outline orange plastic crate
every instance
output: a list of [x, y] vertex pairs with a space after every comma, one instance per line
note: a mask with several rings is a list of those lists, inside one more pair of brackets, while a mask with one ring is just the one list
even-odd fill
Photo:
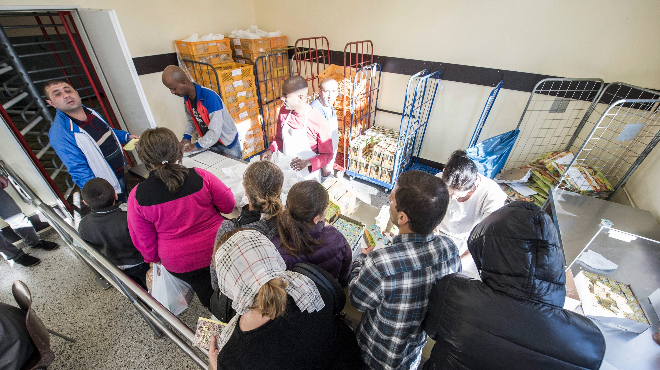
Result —
[[235, 49], [234, 52], [236, 57], [240, 57], [248, 59], [255, 63], [256, 59], [267, 54], [267, 51], [262, 52], [256, 51], [251, 51], [239, 49]]
[[225, 83], [238, 80], [244, 79], [253, 76], [253, 69], [251, 65], [247, 65], [235, 63], [232, 63], [228, 66], [231, 68], [226, 68], [225, 70], [218, 72], [219, 78], [221, 83]]
[[270, 38], [249, 39], [245, 39], [233, 38], [231, 44], [233, 49], [240, 49], [245, 51], [258, 52], [267, 52], [271, 49], [271, 45]]
[[230, 94], [252, 89], [255, 88], [255, 84], [254, 77], [248, 77], [240, 79], [233, 81], [225, 82], [221, 82], [221, 86], [223, 93]]
[[190, 60], [195, 61], [213, 65], [217, 65], [222, 63], [231, 62], [233, 61], [231, 51], [225, 51], [223, 52], [217, 52], [202, 54], [195, 55], [189, 54], [180, 54], [181, 59], [186, 60]]
[[222, 96], [224, 99], [227, 105], [231, 105], [248, 100], [257, 96], [256, 88], [250, 89], [238, 92], [228, 93], [223, 92]]
[[230, 39], [226, 38], [221, 40], [201, 41], [195, 42], [191, 42], [180, 40], [175, 40], [175, 45], [178, 52], [182, 54], [195, 55], [211, 53], [216, 52], [226, 52], [231, 50], [230, 43]]
[[286, 48], [287, 46], [287, 36], [280, 36], [276, 37], [271, 37], [270, 39], [270, 43], [271, 49]]
[[253, 119], [259, 116], [259, 111], [258, 107], [255, 108], [249, 109], [245, 111], [232, 116], [232, 117], [236, 123], [239, 123], [249, 119]]
[[227, 106], [227, 109], [232, 116], [238, 116], [239, 113], [245, 112], [251, 109], [258, 108], [258, 103], [257, 98], [253, 98], [240, 102]]

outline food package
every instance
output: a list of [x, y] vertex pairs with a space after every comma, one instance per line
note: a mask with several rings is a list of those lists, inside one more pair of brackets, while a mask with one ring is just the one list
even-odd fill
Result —
[[338, 181], [333, 185], [327, 189], [330, 200], [336, 203], [347, 191], [348, 193], [348, 187], [342, 182]]
[[197, 327], [194, 338], [193, 343], [194, 346], [208, 350], [210, 349], [210, 342], [212, 337], [216, 337], [216, 344], [218, 341], [218, 339], [225, 325], [224, 323], [200, 317], [198, 320]]
[[358, 206], [359, 202], [357, 198], [354, 194], [350, 192], [346, 192], [335, 202], [339, 207], [342, 214], [351, 214]]
[[386, 245], [390, 242], [385, 238], [379, 226], [375, 224], [365, 228], [364, 233], [364, 237], [366, 244], [370, 247], [375, 247], [377, 244], [379, 242]]
[[359, 222], [349, 218], [343, 215], [339, 215], [333, 224], [333, 225], [346, 239], [353, 252], [355, 256], [356, 250], [360, 248], [360, 245], [359, 241], [362, 235], [365, 225]]
[[609, 278], [588, 272], [583, 270], [575, 278], [575, 283], [585, 316], [600, 321], [606, 325], [640, 334], [651, 326], [647, 316], [630, 286]]
[[332, 223], [339, 214], [341, 214], [341, 211], [340, 207], [336, 204], [332, 202], [330, 202], [326, 212], [326, 216], [325, 218], [327, 223]]

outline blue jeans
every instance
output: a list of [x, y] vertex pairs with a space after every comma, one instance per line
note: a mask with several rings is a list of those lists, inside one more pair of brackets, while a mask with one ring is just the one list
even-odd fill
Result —
[[240, 140], [238, 140], [238, 134], [233, 142], [228, 146], [223, 145], [219, 142], [209, 148], [209, 149], [222, 155], [242, 161], [242, 150]]

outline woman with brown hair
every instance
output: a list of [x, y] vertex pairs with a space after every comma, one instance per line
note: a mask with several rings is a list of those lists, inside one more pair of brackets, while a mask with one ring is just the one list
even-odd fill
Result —
[[[223, 223], [217, 232], [216, 243], [224, 236], [238, 228], [252, 229], [261, 233], [270, 240], [277, 236], [277, 218], [283, 207], [280, 197], [284, 179], [283, 174], [279, 167], [269, 161], [259, 161], [249, 165], [243, 176], [243, 184], [249, 203], [242, 208], [240, 216], [235, 219], [230, 219]], [[218, 286], [218, 278], [212, 263], [210, 269], [211, 282], [214, 290], [210, 305], [210, 309], [214, 316], [222, 321], [228, 318], [231, 313], [231, 302], [227, 302], [227, 297], [220, 294]]]
[[317, 265], [335, 277], [343, 287], [348, 285], [352, 260], [351, 248], [343, 235], [331, 225], [325, 225], [325, 218], [326, 212], [329, 202], [329, 197], [325, 188], [315, 180], [308, 180], [294, 184], [288, 193], [285, 208], [278, 217], [278, 237], [273, 238], [273, 243], [281, 254], [286, 264], [288, 269], [301, 262]]
[[210, 299], [213, 292], [208, 269], [212, 254], [215, 236], [224, 219], [220, 213], [231, 213], [235, 205], [233, 194], [219, 179], [209, 172], [198, 168], [189, 169], [180, 164], [183, 155], [181, 147], [174, 133], [166, 127], [146, 130], [141, 136], [138, 146], [138, 155], [150, 171], [150, 176], [131, 191], [128, 202], [128, 222], [131, 239], [147, 263], [160, 262], [164, 268], [178, 278], [190, 284], [203, 305], [208, 308]]
[[[348, 326], [339, 322], [335, 316], [335, 297], [331, 291], [303, 274], [287, 270], [286, 265], [272, 243], [262, 234], [254, 230], [236, 229], [226, 234], [217, 241], [213, 260], [217, 275], [222, 277], [219, 282], [221, 292], [234, 301], [232, 305], [236, 312], [217, 338], [212, 336], [209, 352], [209, 369], [257, 370], [264, 369], [351, 370], [360, 368], [360, 352], [353, 333]], [[328, 281], [332, 278], [324, 271], [317, 270]]]

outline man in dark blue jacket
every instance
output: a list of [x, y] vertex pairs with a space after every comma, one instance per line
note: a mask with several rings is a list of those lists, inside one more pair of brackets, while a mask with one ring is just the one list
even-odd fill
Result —
[[472, 280], [461, 274], [447, 275], [435, 284], [429, 300], [427, 316], [423, 324], [424, 330], [436, 342], [429, 359], [424, 366], [424, 370], [443, 369], [531, 369], [540, 370], [599, 369], [605, 353], [605, 341], [598, 327], [586, 317], [562, 308], [566, 297], [564, 256], [556, 227], [550, 217], [533, 204], [525, 202], [514, 202], [492, 213], [474, 228], [468, 240], [468, 247], [483, 280]]

